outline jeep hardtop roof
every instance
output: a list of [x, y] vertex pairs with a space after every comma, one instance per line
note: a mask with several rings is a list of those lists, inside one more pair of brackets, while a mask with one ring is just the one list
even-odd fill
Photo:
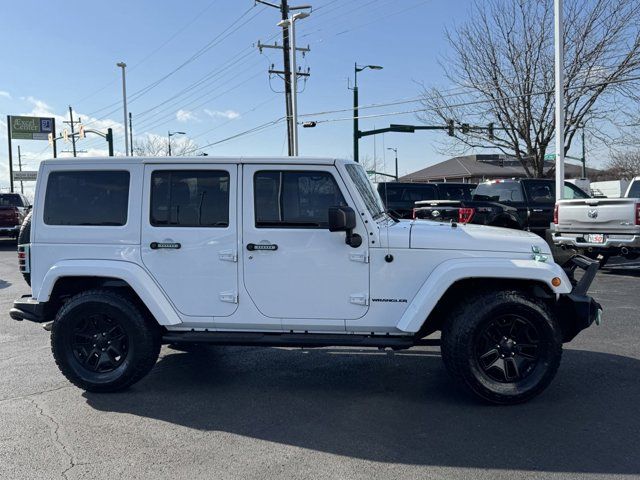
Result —
[[214, 164], [218, 163], [227, 164], [231, 163], [242, 164], [285, 164], [308, 165], [333, 165], [338, 162], [343, 163], [355, 163], [350, 160], [345, 160], [323, 157], [269, 157], [247, 156], [223, 156], [161, 157], [121, 157], [68, 157], [44, 160], [42, 163], [48, 165], [67, 165], [90, 164], [118, 165], [129, 164], [182, 164], [186, 163], [193, 164]]

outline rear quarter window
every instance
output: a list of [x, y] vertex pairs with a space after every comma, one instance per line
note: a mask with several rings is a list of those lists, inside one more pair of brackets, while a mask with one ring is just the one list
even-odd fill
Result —
[[48, 177], [43, 217], [44, 223], [48, 225], [91, 226], [124, 226], [127, 222], [130, 175], [128, 171], [88, 171], [65, 171], [51, 172]]

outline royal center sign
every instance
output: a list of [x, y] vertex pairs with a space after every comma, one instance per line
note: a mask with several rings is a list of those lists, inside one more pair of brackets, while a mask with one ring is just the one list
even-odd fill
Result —
[[53, 134], [54, 124], [54, 118], [38, 117], [14, 116], [10, 116], [10, 125], [11, 139], [34, 140], [48, 140], [49, 134]]

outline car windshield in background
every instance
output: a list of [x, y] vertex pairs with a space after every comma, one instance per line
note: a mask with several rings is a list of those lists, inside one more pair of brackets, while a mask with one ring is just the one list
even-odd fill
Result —
[[438, 188], [441, 193], [441, 200], [471, 200], [472, 196], [472, 193], [477, 186], [474, 184], [440, 184]]
[[492, 201], [509, 203], [514, 202], [522, 202], [524, 201], [520, 184], [516, 182], [492, 182], [479, 184], [473, 193], [473, 198], [476, 200]]
[[351, 178], [364, 202], [365, 202], [366, 207], [374, 219], [384, 215], [384, 207], [381, 198], [371, 184], [364, 170], [360, 165], [348, 164], [346, 167], [347, 172]]
[[24, 206], [22, 201], [19, 195], [15, 194], [2, 194], [0, 197], [0, 207], [20, 207]]

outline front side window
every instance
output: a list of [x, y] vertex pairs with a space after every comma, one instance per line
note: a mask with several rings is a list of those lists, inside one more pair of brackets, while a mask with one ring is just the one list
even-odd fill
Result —
[[46, 225], [94, 226], [122, 226], [126, 224], [127, 220], [130, 174], [126, 171], [60, 171], [50, 173], [48, 177], [43, 218]]
[[333, 176], [329, 172], [315, 171], [270, 171], [258, 171], [254, 177], [255, 222], [257, 228], [328, 228], [328, 211], [330, 207], [341, 206], [346, 206], [345, 200]]
[[182, 170], [159, 170], [153, 172], [151, 179], [151, 203], [150, 221], [151, 225], [158, 227], [229, 227], [229, 199], [230, 177], [229, 173], [225, 171], [199, 170], [186, 171]]

